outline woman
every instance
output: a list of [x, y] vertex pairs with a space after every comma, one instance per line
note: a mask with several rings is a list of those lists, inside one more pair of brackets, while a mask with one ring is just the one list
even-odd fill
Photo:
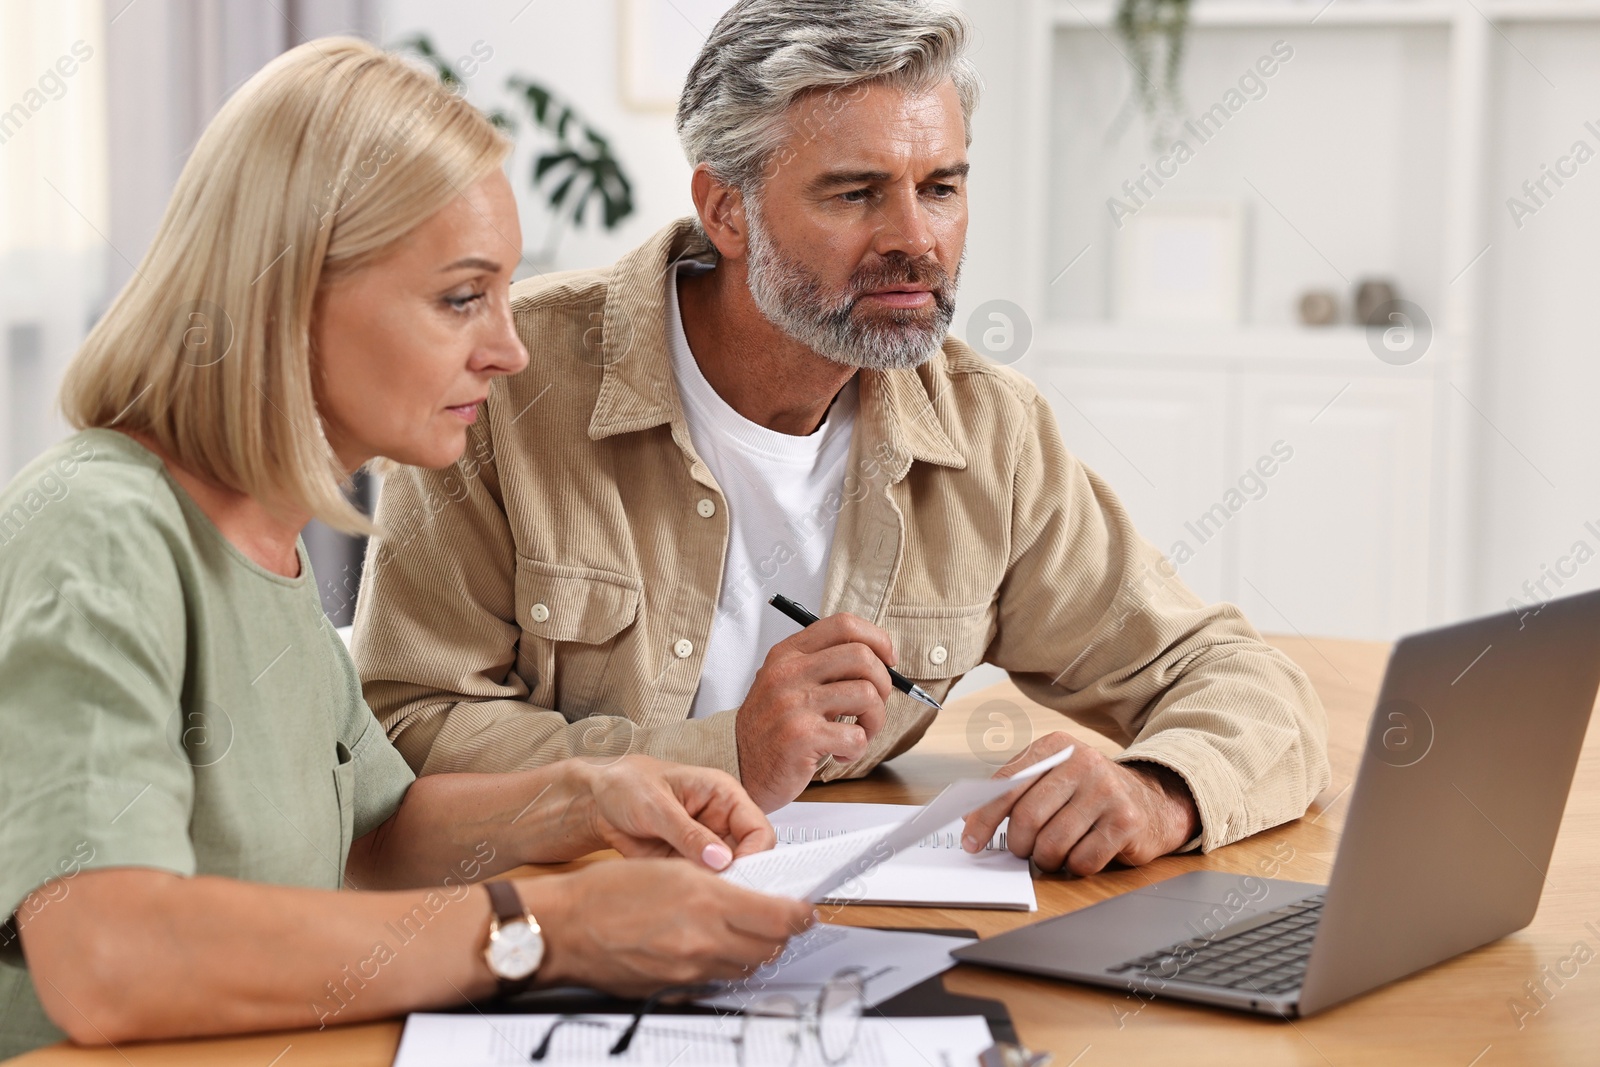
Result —
[[[0, 497], [0, 912], [12, 918], [0, 940], [0, 1058], [61, 1037], [93, 1043], [341, 1023], [460, 1003], [526, 982], [579, 983], [625, 992], [740, 972], [771, 956], [811, 918], [807, 905], [743, 892], [706, 871], [773, 843], [771, 827], [730, 776], [630, 757], [604, 766], [575, 761], [517, 775], [439, 775], [415, 781], [365, 706], [349, 656], [324, 618], [298, 531], [312, 516], [349, 530], [365, 525], [339, 494], [341, 481], [376, 457], [439, 468], [455, 462], [494, 380], [526, 365], [507, 302], [521, 231], [502, 163], [509, 146], [477, 112], [418, 71], [358, 40], [317, 40], [281, 56], [236, 93], [199, 140], [145, 261], [76, 355], [63, 389], [64, 409], [80, 432], [29, 466]], [[523, 863], [566, 860], [609, 845], [629, 854], [685, 854], [694, 860], [644, 859], [514, 882], [511, 898], [464, 885]]]

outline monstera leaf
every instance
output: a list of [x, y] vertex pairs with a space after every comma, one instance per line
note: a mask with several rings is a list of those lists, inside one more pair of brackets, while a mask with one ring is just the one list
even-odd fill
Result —
[[[530, 185], [543, 193], [555, 218], [576, 227], [584, 226], [591, 201], [599, 204], [599, 222], [605, 230], [612, 230], [635, 211], [631, 183], [605, 135], [582, 118], [574, 106], [556, 96], [550, 89], [521, 75], [511, 75], [505, 85], [529, 118], [532, 129], [545, 145], [534, 158]], [[464, 92], [463, 80], [424, 34], [418, 34], [399, 45], [421, 57], [437, 74], [442, 84], [453, 92]], [[513, 135], [520, 134], [519, 117], [497, 106], [484, 112], [493, 125]]]

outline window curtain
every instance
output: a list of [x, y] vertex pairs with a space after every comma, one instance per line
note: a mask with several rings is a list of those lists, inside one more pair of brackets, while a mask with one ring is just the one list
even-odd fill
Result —
[[105, 25], [99, 0], [61, 0], [55, 3], [0, 3], [0, 478], [7, 480], [36, 455], [67, 431], [56, 410], [55, 391], [63, 368], [104, 296], [107, 216], [106, 87]]

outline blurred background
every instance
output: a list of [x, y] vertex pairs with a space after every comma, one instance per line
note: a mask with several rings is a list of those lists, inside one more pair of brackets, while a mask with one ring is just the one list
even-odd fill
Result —
[[[987, 92], [975, 118], [969, 247], [954, 331], [1041, 384], [1070, 447], [1121, 493], [1141, 530], [1204, 598], [1237, 602], [1265, 631], [1388, 640], [1412, 629], [1600, 586], [1600, 366], [1592, 317], [1600, 306], [1600, 0], [966, 0]], [[671, 121], [680, 80], [727, 0], [7, 0], [0, 13], [0, 469], [6, 479], [68, 431], [54, 408], [59, 375], [90, 324], [134, 271], [195, 137], [230, 91], [278, 52], [321, 34], [348, 33], [416, 52], [516, 134], [512, 171], [526, 233], [523, 274], [607, 264], [689, 209], [688, 172]], [[359, 544], [316, 529], [308, 533], [329, 615], [347, 622], [359, 581]]]

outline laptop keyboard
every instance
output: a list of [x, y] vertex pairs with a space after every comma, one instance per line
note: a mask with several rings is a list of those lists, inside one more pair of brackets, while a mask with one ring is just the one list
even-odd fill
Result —
[[1319, 894], [1227, 927], [1214, 935], [1189, 939], [1112, 967], [1107, 971], [1154, 983], [1175, 980], [1273, 996], [1288, 992], [1301, 985], [1325, 896]]

